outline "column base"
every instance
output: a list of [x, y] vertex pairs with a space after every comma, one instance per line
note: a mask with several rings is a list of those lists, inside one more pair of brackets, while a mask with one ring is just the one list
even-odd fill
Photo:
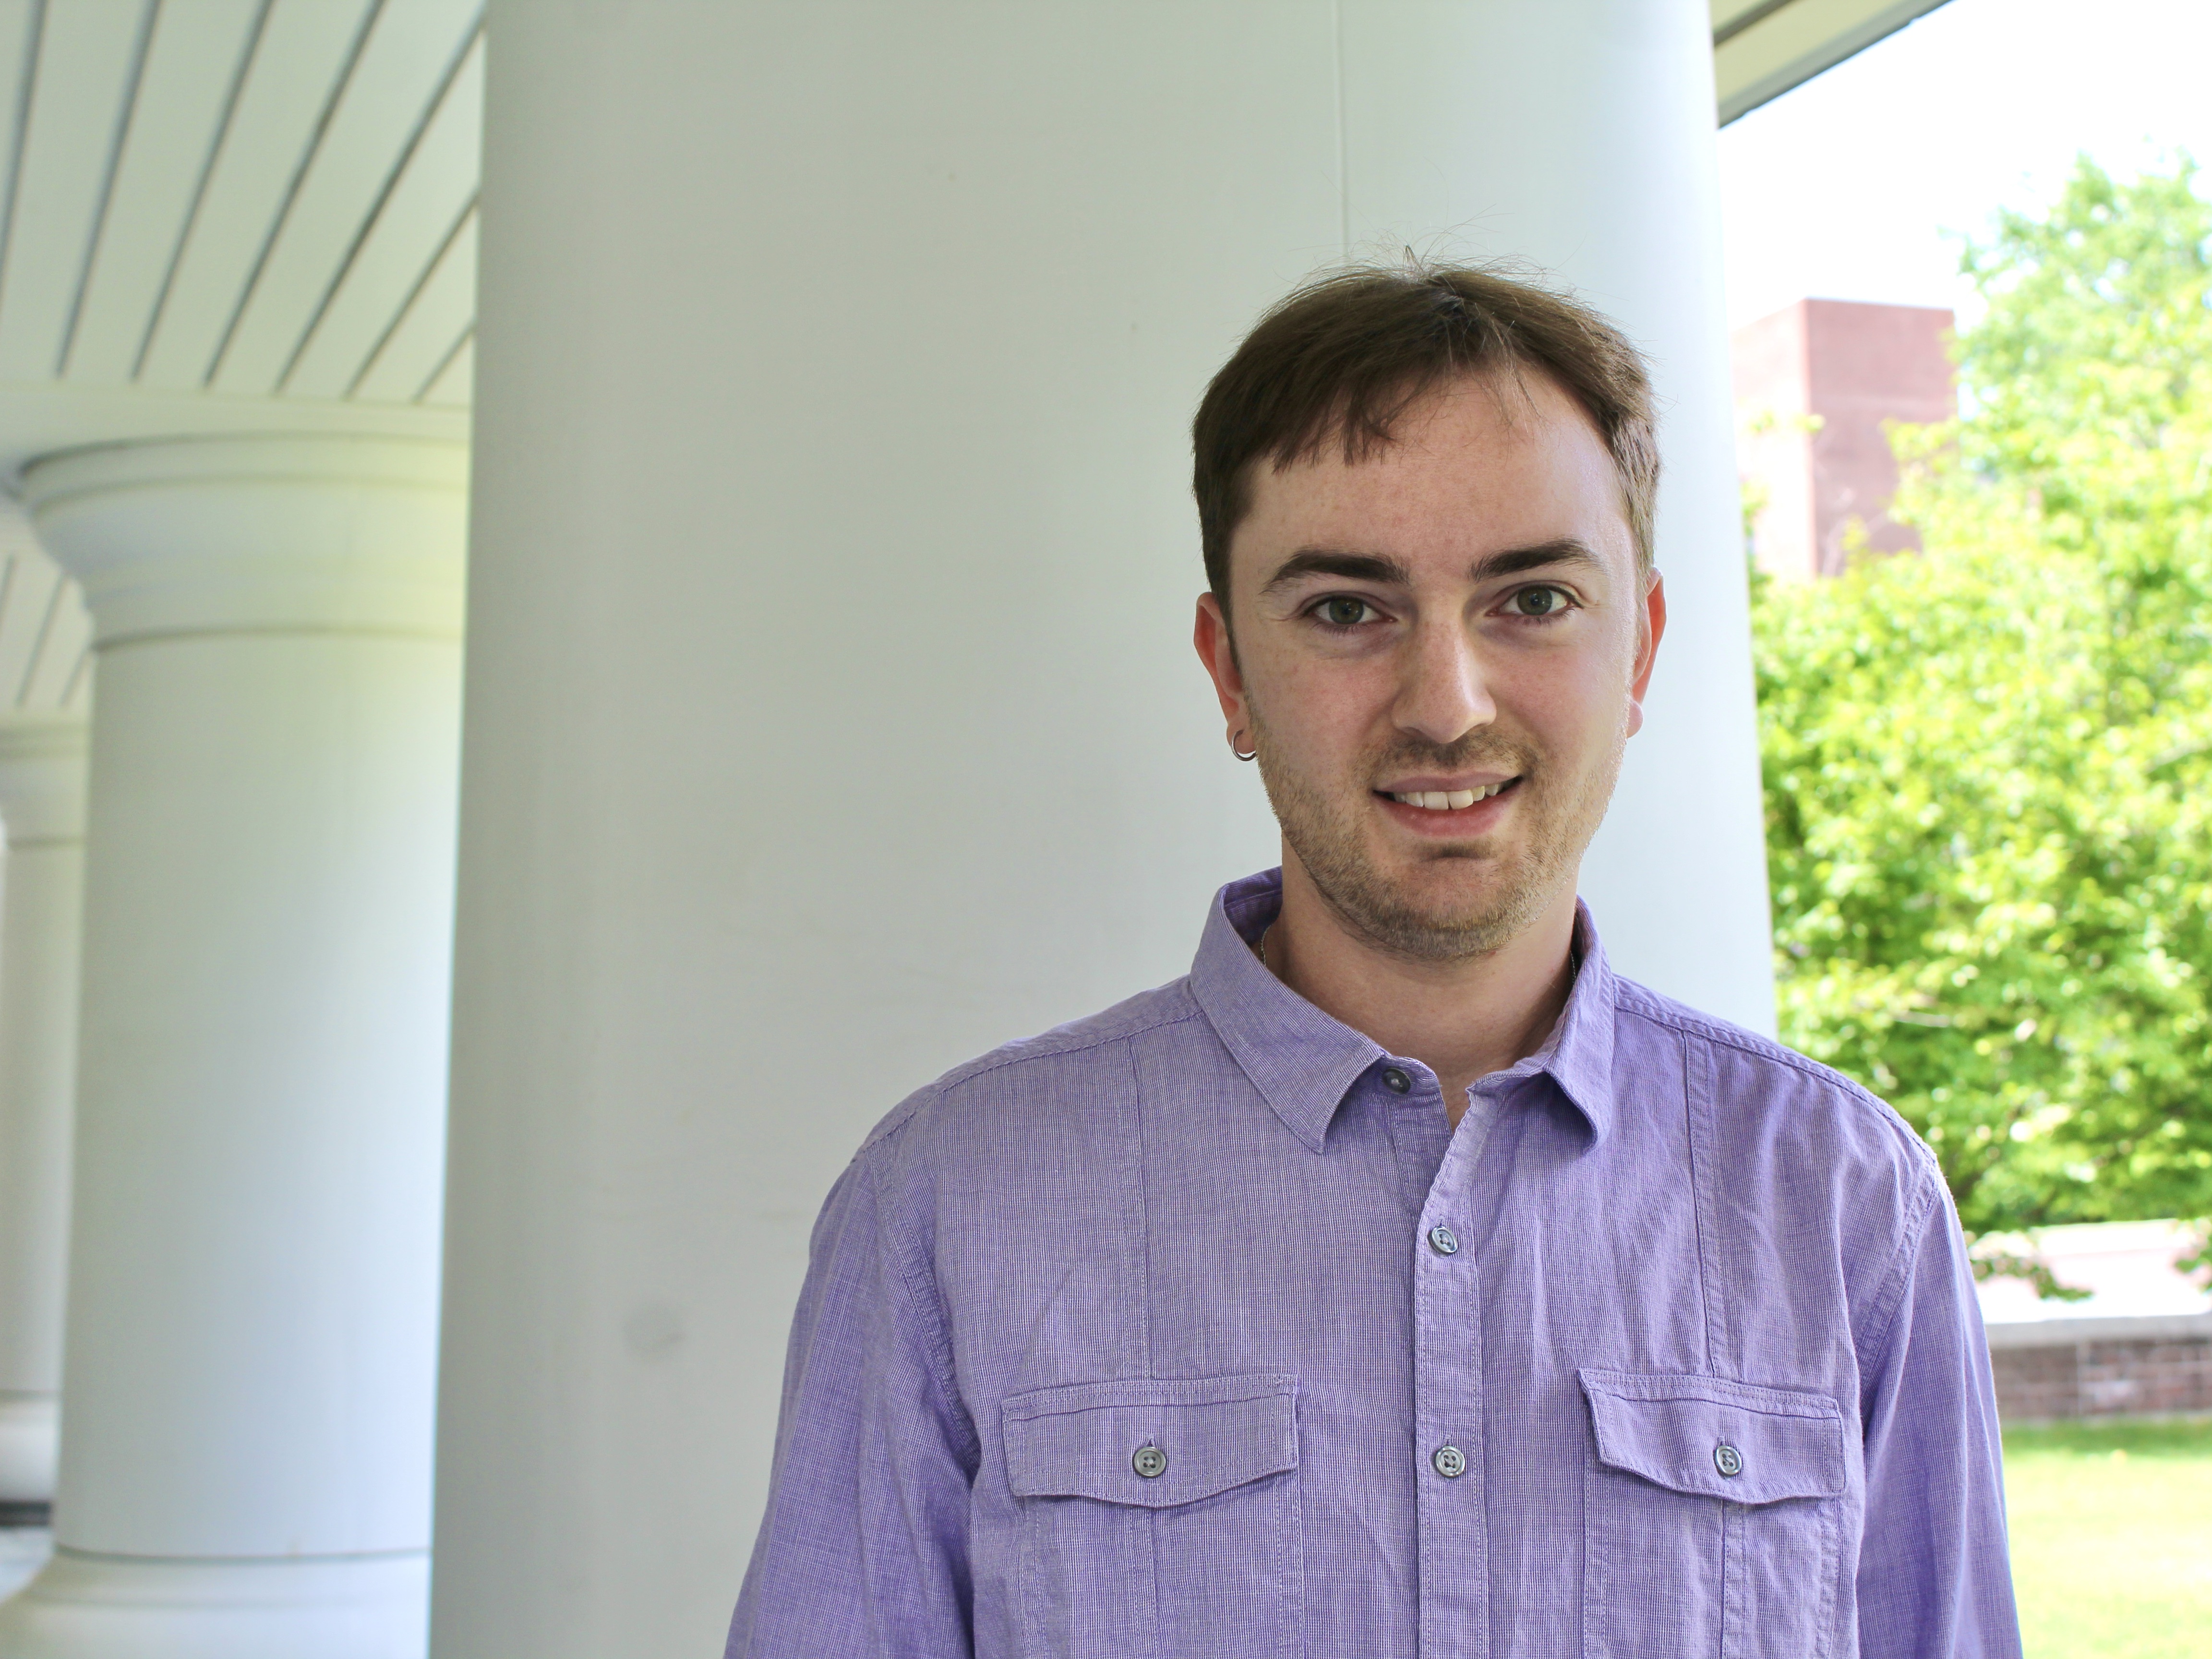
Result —
[[51, 1395], [0, 1393], [0, 1507], [48, 1503], [54, 1491], [58, 1442], [58, 1414], [56, 1397]]
[[61, 1548], [23, 1592], [0, 1607], [0, 1659], [423, 1659], [428, 1650], [428, 1553], [265, 1560], [161, 1560], [82, 1554]]

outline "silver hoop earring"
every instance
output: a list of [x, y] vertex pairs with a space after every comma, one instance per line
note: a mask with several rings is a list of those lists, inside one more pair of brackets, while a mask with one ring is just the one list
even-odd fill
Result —
[[1249, 753], [1237, 748], [1237, 739], [1244, 735], [1243, 728], [1239, 728], [1237, 732], [1229, 737], [1228, 742], [1232, 753], [1239, 762], [1252, 763], [1256, 758], [1256, 744]]

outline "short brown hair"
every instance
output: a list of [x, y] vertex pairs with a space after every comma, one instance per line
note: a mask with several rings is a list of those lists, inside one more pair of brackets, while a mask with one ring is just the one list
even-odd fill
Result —
[[1395, 422], [1424, 394], [1449, 379], [1500, 371], [1516, 376], [1532, 366], [1553, 376], [1590, 415], [1614, 462], [1639, 562], [1650, 568], [1658, 463], [1649, 375], [1642, 356], [1614, 325], [1585, 305], [1490, 269], [1432, 264], [1410, 256], [1403, 265], [1346, 268], [1311, 281], [1269, 309], [1210, 384], [1194, 421], [1194, 483], [1207, 583], [1226, 605], [1228, 544], [1250, 506], [1252, 467], [1265, 459], [1277, 469], [1317, 459], [1325, 443], [1340, 435], [1347, 463], [1358, 461], [1390, 440]]

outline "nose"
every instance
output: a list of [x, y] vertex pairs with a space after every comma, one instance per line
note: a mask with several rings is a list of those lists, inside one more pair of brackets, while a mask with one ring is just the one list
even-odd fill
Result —
[[1457, 618], [1425, 619], [1407, 635], [1393, 719], [1397, 727], [1442, 748], [1495, 720], [1496, 712], [1476, 646]]

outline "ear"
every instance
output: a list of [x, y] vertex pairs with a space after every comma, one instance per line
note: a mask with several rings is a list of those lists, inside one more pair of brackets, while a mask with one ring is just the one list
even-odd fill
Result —
[[1665, 629], [1667, 612], [1662, 575], [1654, 569], [1648, 577], [1644, 613], [1639, 623], [1639, 641], [1630, 690], [1630, 703], [1627, 728], [1630, 736], [1640, 730], [1644, 720], [1643, 703], [1654, 668], [1658, 645]]
[[1231, 638], [1228, 621], [1216, 597], [1209, 591], [1198, 599], [1194, 638], [1194, 647], [1213, 683], [1228, 728], [1227, 733], [1232, 739], [1239, 729], [1249, 729], [1249, 722], [1242, 677]]

